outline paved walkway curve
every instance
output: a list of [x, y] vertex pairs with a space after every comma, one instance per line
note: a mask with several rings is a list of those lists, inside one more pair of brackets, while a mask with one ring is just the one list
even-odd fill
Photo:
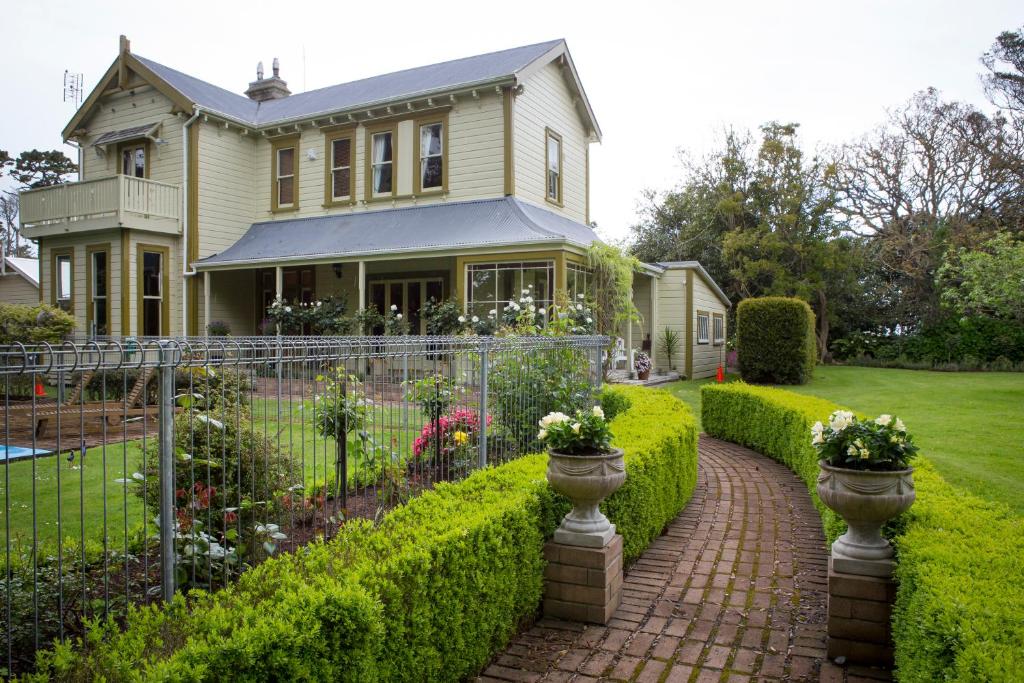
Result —
[[820, 519], [802, 482], [785, 467], [749, 449], [701, 435], [698, 487], [688, 505], [625, 575], [623, 603], [607, 627], [581, 625], [545, 618], [517, 638], [486, 669], [480, 681], [635, 681], [639, 683], [698, 681], [844, 680], [848, 673], [825, 660], [827, 555]]

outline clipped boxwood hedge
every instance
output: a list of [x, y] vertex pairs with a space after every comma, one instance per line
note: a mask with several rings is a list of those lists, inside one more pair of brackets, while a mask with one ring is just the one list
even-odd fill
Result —
[[815, 316], [808, 304], [801, 299], [784, 297], [745, 298], [737, 307], [736, 332], [737, 359], [741, 376], [748, 382], [772, 384], [804, 384], [812, 378], [817, 358]]
[[[192, 593], [190, 605], [180, 598], [170, 606], [132, 609], [124, 631], [115, 624], [97, 625], [83, 641], [40, 654], [40, 669], [31, 680], [293, 680], [390, 681], [459, 680], [476, 672], [505, 645], [523, 621], [535, 614], [541, 599], [544, 562], [541, 549], [569, 505], [545, 483], [546, 455], [534, 455], [476, 473], [460, 483], [441, 485], [388, 514], [377, 528], [363, 521], [347, 524], [336, 538], [269, 560], [244, 575], [235, 586], [214, 594]], [[611, 422], [616, 444], [624, 448], [627, 482], [605, 505], [606, 512], [624, 536], [626, 560], [635, 558], [689, 500], [697, 481], [696, 425], [686, 405], [666, 392], [629, 387], [612, 390], [626, 395], [632, 406]]]
[[[924, 457], [914, 461], [917, 498], [914, 506], [889, 529], [897, 550], [897, 598], [892, 620], [897, 678], [902, 681], [1024, 681], [1024, 535], [1024, 521], [1001, 504], [983, 500], [947, 484]], [[778, 389], [736, 383], [702, 387], [702, 418], [705, 431], [713, 436], [746, 445], [787, 465], [807, 483], [830, 541], [843, 532], [843, 522], [821, 505], [816, 495], [817, 455], [809, 444], [810, 426], [839, 407], [831, 402]]]

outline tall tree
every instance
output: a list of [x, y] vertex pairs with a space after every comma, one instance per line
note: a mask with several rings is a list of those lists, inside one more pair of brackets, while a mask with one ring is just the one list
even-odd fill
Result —
[[7, 173], [26, 189], [35, 189], [60, 184], [66, 182], [68, 176], [78, 171], [77, 165], [60, 150], [42, 151], [33, 149], [29, 151], [22, 152], [13, 163], [13, 168], [8, 169]]
[[891, 112], [888, 121], [874, 131], [838, 149], [828, 180], [851, 234], [868, 238], [874, 260], [882, 271], [881, 281], [890, 283], [893, 288], [886, 296], [895, 303], [888, 326], [912, 327], [941, 315], [934, 275], [947, 249], [975, 243], [1000, 226], [1021, 229], [1024, 132], [1019, 124], [998, 114], [989, 117], [968, 104], [943, 101], [933, 88], [917, 94], [908, 104]]
[[20, 238], [20, 225], [18, 219], [18, 195], [12, 192], [0, 191], [0, 239], [2, 243], [0, 250], [4, 256], [29, 256], [31, 251], [29, 244], [22, 244]]
[[999, 34], [988, 52], [983, 55], [981, 61], [990, 72], [982, 77], [987, 95], [996, 106], [1024, 114], [1024, 27], [1015, 31], [1006, 31]]

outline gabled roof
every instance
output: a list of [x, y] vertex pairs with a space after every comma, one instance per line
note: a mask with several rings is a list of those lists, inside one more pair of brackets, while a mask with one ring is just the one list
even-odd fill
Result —
[[[432, 96], [459, 90], [500, 84], [517, 85], [538, 67], [561, 58], [573, 88], [577, 91], [584, 110], [583, 114], [599, 139], [600, 129], [584, 93], [564, 40], [559, 39], [395, 72], [331, 86], [258, 103], [245, 96], [209, 83], [146, 58], [126, 52], [120, 57], [142, 76], [155, 78], [188, 101], [212, 114], [231, 119], [238, 123], [258, 128], [386, 104], [392, 102]], [[65, 137], [70, 134], [86, 108], [93, 103], [93, 94], [65, 130]], [[105, 88], [108, 81], [117, 76], [117, 61], [97, 86], [97, 91]]]
[[39, 286], [39, 262], [38, 258], [11, 257], [9, 255], [6, 259], [7, 267], [20, 275], [32, 284], [37, 287]]
[[656, 267], [662, 269], [662, 271], [672, 269], [685, 269], [694, 270], [705, 282], [727, 307], [731, 307], [731, 301], [720, 287], [698, 261], [668, 261], [666, 262], [657, 262], [647, 265]]
[[254, 223], [237, 242], [223, 252], [197, 261], [197, 269], [209, 269], [224, 266], [335, 258], [351, 258], [392, 253], [444, 251], [467, 248], [482, 247], [572, 244], [584, 249], [599, 238], [589, 227], [512, 197], [441, 203], [419, 206]]

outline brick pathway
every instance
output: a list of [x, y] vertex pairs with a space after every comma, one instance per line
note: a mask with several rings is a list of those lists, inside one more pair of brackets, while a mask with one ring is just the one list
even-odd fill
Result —
[[751, 450], [702, 435], [700, 441], [700, 471], [697, 489], [690, 503], [628, 571], [625, 578], [622, 604], [607, 627], [582, 625], [545, 618], [519, 637], [486, 669], [479, 681], [622, 681], [651, 682], [785, 680], [858, 681], [877, 673], [867, 670], [846, 671], [825, 660], [827, 557], [820, 521], [803, 484], [787, 468]]

